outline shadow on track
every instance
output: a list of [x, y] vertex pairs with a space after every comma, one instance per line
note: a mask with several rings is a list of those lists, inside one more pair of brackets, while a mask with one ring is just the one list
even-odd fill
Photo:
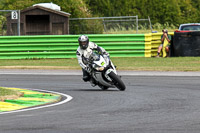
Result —
[[90, 92], [107, 92], [105, 91], [112, 92], [118, 92], [120, 90], [114, 90], [108, 89], [108, 90], [94, 89], [71, 89], [67, 91], [77, 91]]

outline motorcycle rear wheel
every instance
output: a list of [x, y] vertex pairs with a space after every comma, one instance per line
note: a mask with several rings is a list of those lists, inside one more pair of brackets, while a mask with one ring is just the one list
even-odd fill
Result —
[[126, 88], [125, 84], [123, 82], [120, 77], [113, 72], [111, 72], [107, 75], [113, 80], [115, 86], [121, 91], [124, 91]]

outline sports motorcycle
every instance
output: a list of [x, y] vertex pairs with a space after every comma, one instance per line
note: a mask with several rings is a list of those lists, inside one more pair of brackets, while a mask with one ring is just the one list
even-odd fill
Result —
[[90, 81], [91, 83], [95, 83], [97, 85], [103, 90], [107, 90], [109, 88], [117, 88], [121, 91], [123, 91], [127, 88], [121, 79], [121, 78], [117, 73], [116, 68], [113, 64], [109, 57], [110, 56], [99, 54], [98, 52], [94, 51], [93, 51], [90, 56], [88, 60], [88, 64], [89, 64], [91, 80]]

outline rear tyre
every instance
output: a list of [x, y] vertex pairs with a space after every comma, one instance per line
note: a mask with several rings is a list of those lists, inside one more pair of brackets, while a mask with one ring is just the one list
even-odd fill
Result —
[[113, 80], [115, 86], [121, 91], [123, 91], [127, 88], [126, 87], [120, 77], [113, 72], [111, 72], [107, 75]]

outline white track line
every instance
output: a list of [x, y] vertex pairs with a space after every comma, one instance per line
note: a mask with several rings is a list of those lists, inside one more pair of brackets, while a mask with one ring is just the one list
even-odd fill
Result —
[[[3, 114], [15, 113], [20, 112], [28, 111], [33, 110], [37, 110], [38, 109], [50, 107], [60, 105], [68, 102], [72, 100], [74, 98], [70, 96], [69, 95], [57, 92], [44, 90], [38, 89], [30, 89], [32, 90], [46, 92], [57, 94], [61, 95], [65, 97], [66, 97], [66, 99], [60, 102], [48, 105], [46, 105], [42, 106], [42, 105], [38, 107], [29, 108], [25, 109], [16, 110], [14, 111], [4, 112], [0, 112], [0, 115]], [[10, 88], [14, 88], [12, 87], [7, 87]]]

